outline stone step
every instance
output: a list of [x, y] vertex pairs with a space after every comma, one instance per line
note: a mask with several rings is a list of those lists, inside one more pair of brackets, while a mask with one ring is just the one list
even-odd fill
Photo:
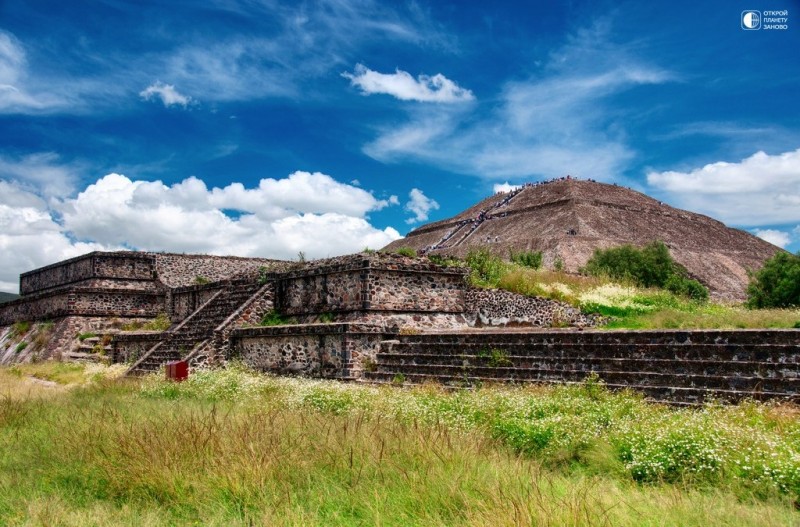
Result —
[[[729, 390], [719, 389], [711, 390], [699, 387], [676, 387], [641, 385], [625, 383], [623, 384], [605, 383], [605, 387], [613, 391], [630, 390], [644, 394], [648, 399], [658, 401], [665, 401], [671, 404], [688, 404], [692, 405], [701, 404], [710, 397], [727, 400], [732, 402], [744, 399], [768, 400], [777, 398], [794, 402], [800, 402], [800, 396], [796, 394], [787, 394], [783, 392], [751, 391]], [[472, 377], [466, 380], [443, 376], [419, 375], [410, 373], [405, 375], [402, 383], [396, 382], [395, 374], [387, 374], [376, 372], [366, 372], [361, 382], [391, 385], [416, 386], [431, 382], [439, 384], [444, 387], [467, 388], [476, 384], [492, 384], [497, 383], [497, 379]], [[574, 381], [539, 379], [524, 379], [517, 382], [525, 384], [574, 385], [583, 385], [584, 381]]]
[[783, 344], [766, 344], [730, 345], [702, 344], [689, 346], [656, 344], [650, 345], [639, 344], [630, 346], [583, 344], [502, 343], [492, 342], [487, 343], [458, 345], [439, 343], [421, 343], [401, 342], [383, 346], [384, 352], [410, 355], [427, 354], [443, 356], [466, 355], [477, 356], [490, 353], [494, 348], [509, 355], [522, 356], [529, 355], [563, 357], [577, 357], [664, 358], [690, 360], [710, 359], [725, 360], [756, 360], [768, 362], [789, 362], [800, 363], [800, 346]]
[[627, 332], [596, 330], [578, 331], [571, 330], [523, 332], [508, 331], [504, 332], [488, 331], [483, 332], [463, 333], [451, 332], [443, 333], [424, 333], [416, 335], [399, 335], [395, 338], [401, 342], [465, 344], [479, 334], [483, 345], [491, 343], [498, 345], [509, 343], [522, 342], [564, 344], [587, 341], [591, 339], [594, 344], [611, 343], [616, 345], [667, 344], [679, 345], [684, 343], [701, 344], [760, 344], [753, 339], [760, 339], [775, 344], [784, 344], [797, 346], [800, 341], [800, 330], [740, 330], [736, 331], [714, 330], [685, 332], [679, 331], [631, 331]]
[[493, 358], [470, 355], [449, 355], [443, 356], [431, 354], [398, 354], [380, 353], [376, 356], [378, 368], [397, 369], [408, 365], [457, 367], [461, 368], [501, 366], [507, 360], [511, 364], [504, 364], [518, 369], [535, 368], [573, 369], [609, 369], [613, 371], [647, 371], [676, 373], [674, 374], [697, 373], [711, 375], [723, 373], [736, 374], [744, 374], [749, 371], [755, 376], [790, 378], [800, 377], [800, 363], [788, 363], [749, 361], [733, 361], [708, 359], [692, 360], [653, 359], [605, 357], [597, 358], [583, 357], [533, 356], [516, 356], [512, 355], [495, 358], [493, 366]]
[[476, 378], [483, 379], [491, 379], [496, 382], [501, 381], [521, 382], [532, 380], [581, 381], [594, 372], [603, 380], [611, 384], [623, 384], [671, 387], [696, 387], [701, 386], [711, 389], [758, 391], [781, 393], [797, 393], [800, 386], [800, 378], [769, 378], [737, 376], [660, 373], [654, 372], [632, 372], [584, 369], [573, 369], [493, 367], [483, 367], [465, 368], [454, 366], [431, 366], [406, 364], [397, 369], [385, 369], [379, 366], [377, 371], [369, 374], [379, 374], [390, 378], [398, 374], [428, 376], [455, 380]]

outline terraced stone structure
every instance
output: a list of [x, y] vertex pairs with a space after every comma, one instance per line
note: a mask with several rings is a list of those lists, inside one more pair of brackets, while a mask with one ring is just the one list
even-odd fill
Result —
[[527, 185], [507, 193], [499, 193], [489, 197], [451, 218], [420, 226], [405, 237], [388, 245], [384, 250], [393, 250], [406, 246], [426, 254], [446, 254], [463, 257], [471, 250], [485, 248], [507, 259], [511, 251], [542, 251], [545, 266], [552, 268], [559, 260], [567, 271], [575, 272], [588, 261], [595, 249], [605, 249], [625, 244], [643, 246], [655, 240], [664, 241], [676, 261], [686, 267], [690, 275], [708, 287], [712, 297], [718, 300], [744, 301], [749, 270], [760, 268], [764, 261], [781, 249], [744, 231], [727, 227], [723, 223], [706, 216], [674, 208], [628, 188], [567, 177], [550, 182]]
[[[800, 331], [680, 332], [592, 331], [600, 319], [561, 302], [520, 296], [504, 291], [470, 289], [464, 268], [438, 266], [424, 258], [411, 258], [389, 253], [366, 253], [304, 263], [248, 258], [118, 252], [93, 253], [21, 275], [22, 298], [0, 305], [0, 363], [54, 356], [79, 360], [98, 359], [129, 363], [132, 375], [161, 369], [165, 363], [181, 359], [200, 364], [216, 365], [235, 358], [264, 371], [373, 382], [414, 383], [432, 380], [460, 386], [490, 381], [539, 382], [578, 382], [595, 372], [612, 387], [633, 387], [653, 397], [694, 403], [709, 395], [726, 398], [778, 397], [796, 400], [800, 363]], [[40, 321], [27, 337], [12, 324], [22, 321]], [[145, 330], [159, 316], [167, 319], [167, 330]], [[278, 321], [280, 325], [262, 326], [264, 320]]]

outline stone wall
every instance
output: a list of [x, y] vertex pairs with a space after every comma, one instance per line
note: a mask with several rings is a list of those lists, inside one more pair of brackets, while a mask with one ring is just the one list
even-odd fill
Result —
[[27, 296], [1, 305], [0, 310], [0, 325], [11, 324], [18, 321], [45, 320], [71, 315], [82, 316], [130, 317], [154, 317], [164, 310], [165, 294], [158, 292], [144, 292], [135, 290], [102, 288], [98, 289], [80, 289], [64, 288]]
[[388, 311], [461, 313], [464, 305], [465, 271], [461, 269], [445, 268], [422, 261], [389, 254], [367, 255], [358, 254], [310, 264], [300, 269], [274, 276], [276, 283], [276, 307], [281, 313], [289, 316], [328, 313], [334, 314], [355, 311]]
[[631, 388], [656, 399], [687, 403], [699, 403], [710, 397], [730, 400], [783, 398], [796, 402], [800, 401], [800, 330], [665, 330], [651, 331], [555, 330], [473, 330], [397, 336], [384, 342], [378, 355], [376, 371], [365, 373], [366, 380], [389, 382], [401, 376], [409, 383], [436, 382], [459, 385], [492, 382], [580, 383], [593, 373], [614, 389]]
[[189, 286], [175, 289], [171, 291], [168, 313], [173, 322], [178, 322], [186, 318], [206, 302], [213, 297], [215, 293], [225, 286], [223, 283], [213, 283], [213, 284]]
[[300, 374], [330, 378], [351, 378], [360, 376], [362, 369], [371, 369], [375, 362], [375, 356], [386, 334], [383, 327], [366, 324], [335, 323], [325, 324], [243, 328], [234, 330], [231, 335], [233, 355], [255, 369], [268, 372]]
[[20, 275], [20, 294], [25, 295], [43, 291], [93, 278], [98, 278], [154, 281], [154, 258], [147, 253], [126, 252], [94, 252], [34, 270]]
[[470, 325], [475, 326], [513, 326], [558, 327], [568, 326], [583, 327], [594, 327], [605, 321], [602, 316], [583, 314], [580, 310], [566, 303], [539, 297], [531, 297], [497, 289], [481, 289], [469, 288], [465, 294], [465, 312]]
[[171, 288], [177, 288], [196, 284], [198, 277], [209, 282], [213, 282], [231, 278], [239, 274], [254, 271], [262, 266], [274, 272], [285, 268], [290, 264], [287, 262], [263, 258], [246, 258], [242, 257], [180, 254], [152, 253], [155, 260], [155, 267], [160, 281], [165, 285]]
[[113, 363], [132, 363], [139, 359], [148, 350], [161, 340], [163, 339], [164, 332], [152, 331], [139, 331], [137, 332], [129, 332], [119, 333], [114, 336], [113, 345], [113, 349], [111, 358]]

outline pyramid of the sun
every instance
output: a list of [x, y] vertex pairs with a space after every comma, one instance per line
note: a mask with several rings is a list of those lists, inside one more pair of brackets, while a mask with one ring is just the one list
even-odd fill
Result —
[[499, 193], [485, 199], [452, 218], [424, 225], [410, 232], [407, 236], [388, 245], [385, 250], [410, 247], [428, 254], [447, 254], [463, 257], [472, 249], [485, 248], [507, 258], [511, 251], [531, 250], [544, 252], [544, 265], [551, 268], [559, 258], [566, 270], [574, 272], [587, 262], [596, 248], [607, 248], [625, 244], [643, 245], [657, 239], [667, 244], [674, 259], [686, 267], [691, 276], [707, 285], [715, 299], [744, 300], [748, 278], [748, 269], [757, 269], [780, 248], [743, 231], [727, 227], [723, 223], [706, 216], [674, 208], [628, 188], [595, 182], [564, 178], [546, 183], [530, 184], [508, 193]]

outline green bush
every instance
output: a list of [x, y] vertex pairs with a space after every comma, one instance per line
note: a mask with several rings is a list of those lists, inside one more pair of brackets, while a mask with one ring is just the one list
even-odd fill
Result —
[[779, 252], [769, 259], [759, 271], [751, 274], [751, 280], [747, 290], [748, 296], [747, 306], [752, 308], [787, 307], [800, 307], [800, 251], [795, 255], [785, 252]]
[[664, 285], [664, 288], [675, 294], [690, 298], [694, 300], [703, 301], [708, 300], [708, 289], [704, 287], [701, 283], [697, 281], [678, 274], [674, 274], [669, 277]]
[[87, 332], [85, 333], [80, 333], [78, 336], [78, 340], [82, 342], [87, 339], [89, 338], [93, 338], [98, 336], [96, 333], [92, 332]]
[[512, 262], [522, 266], [534, 269], [538, 269], [542, 266], [543, 256], [542, 251], [523, 251], [519, 252], [511, 251], [510, 255], [510, 259]]
[[503, 275], [507, 267], [500, 257], [494, 255], [486, 249], [473, 250], [467, 255], [466, 260], [467, 265], [471, 268], [469, 278], [472, 285], [486, 287], [496, 287]]
[[26, 342], [21, 342], [16, 346], [15, 351], [17, 353], [19, 353], [23, 351], [28, 345], [28, 343]]
[[686, 269], [673, 260], [666, 245], [659, 241], [655, 241], [641, 248], [625, 245], [605, 250], [596, 249], [593, 255], [581, 271], [592, 276], [606, 276], [613, 279], [630, 281], [638, 286], [647, 288], [652, 287], [663, 288], [680, 295], [703, 301], [708, 298], [708, 290], [699, 282], [689, 278]]
[[279, 313], [275, 310], [271, 310], [262, 317], [259, 323], [260, 326], [275, 326], [293, 324], [297, 323], [296, 319], [284, 316]]
[[394, 252], [397, 254], [408, 257], [412, 257], [412, 258], [417, 256], [417, 254], [416, 250], [410, 247], [400, 247]]

